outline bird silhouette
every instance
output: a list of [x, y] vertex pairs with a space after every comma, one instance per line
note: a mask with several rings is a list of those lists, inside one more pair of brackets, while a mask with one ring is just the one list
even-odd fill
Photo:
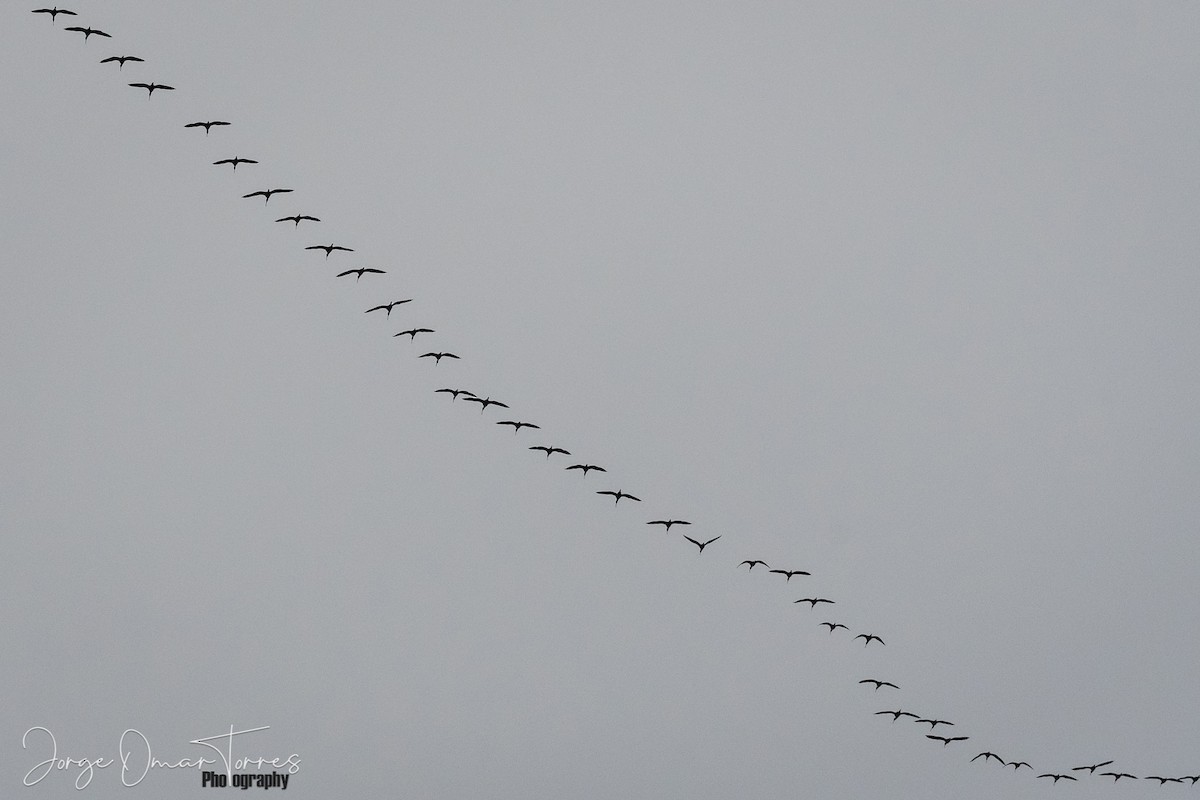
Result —
[[986, 751], [978, 754], [970, 760], [972, 762], [982, 757], [986, 761], [993, 759], [997, 760], [1003, 767], [1007, 763], [999, 756], [991, 752]]
[[431, 333], [436, 332], [432, 329], [424, 328], [414, 328], [399, 332], [393, 335], [393, 338], [399, 337], [405, 335], [410, 335], [410, 341], [414, 341], [417, 334], [424, 333]]
[[744, 564], [749, 566], [748, 571], [752, 571], [756, 565], [761, 565], [769, 569], [769, 565], [764, 561], [755, 559], [753, 560], [745, 560], [741, 562], [737, 565], [739, 567]]
[[201, 127], [205, 128], [206, 136], [210, 133], [212, 127], [217, 126], [229, 126], [231, 123], [227, 121], [215, 120], [210, 121], [201, 121], [190, 123], [184, 125], [185, 128]]
[[834, 604], [835, 601], [823, 598], [804, 598], [794, 601], [794, 603], [810, 603], [810, 608], [814, 608], [818, 603]]
[[782, 574], [786, 576], [785, 582], [790, 582], [790, 578], [796, 575], [811, 576], [810, 572], [799, 570], [793, 570], [771, 569], [769, 573]]
[[665, 530], [668, 533], [671, 526], [676, 524], [683, 525], [688, 525], [692, 524], [688, 521], [682, 520], [670, 519], [668, 520], [655, 520], [645, 523], [648, 525], [663, 525]]
[[129, 83], [128, 86], [136, 88], [143, 88], [148, 90], [148, 98], [151, 97], [155, 90], [175, 90], [175, 87], [167, 85], [152, 83], [137, 83]]
[[614, 504], [618, 504], [622, 498], [626, 498], [640, 502], [640, 498], [634, 496], [626, 493], [620, 490], [617, 491], [605, 490], [596, 492], [597, 494], [614, 496], [615, 500]]
[[231, 157], [212, 162], [215, 165], [230, 164], [235, 172], [239, 163], [257, 164], [259, 161], [255, 160], [238, 157]]
[[721, 537], [719, 535], [703, 543], [684, 534], [684, 538], [698, 547], [701, 554], [704, 548]]
[[1073, 771], [1087, 771], [1091, 774], [1094, 774], [1097, 768], [1110, 765], [1115, 762], [1113, 760], [1109, 760], [1088, 766], [1087, 765], [1072, 768]]
[[503, 408], [509, 408], [509, 406], [499, 401], [493, 401], [488, 397], [481, 399], [476, 396], [466, 398], [466, 401], [471, 402], [477, 402], [481, 404], [481, 415], [489, 405], [494, 405]]
[[875, 684], [875, 691], [884, 686], [899, 689], [900, 687], [891, 682], [872, 679], [864, 679], [857, 682], [860, 684]]
[[564, 468], [568, 471], [573, 470], [582, 470], [584, 477], [590, 471], [606, 472], [606, 469], [595, 465], [587, 464], [576, 464]]
[[[70, 26], [63, 29], [67, 31], [80, 32], [84, 34], [86, 42], [90, 35], [96, 35], [108, 38], [111, 38], [111, 35], [101, 30], [84, 27]], [[58, 13], [65, 13], [61, 11]]]
[[1110, 776], [1114, 778], [1114, 783], [1118, 781], [1122, 778], [1128, 778], [1138, 780], [1137, 776], [1128, 773], [1106, 772], [1101, 772], [1100, 776]]
[[826, 626], [829, 628], [829, 633], [832, 634], [836, 629], [841, 628], [848, 630], [848, 626], [844, 624], [839, 623], [827, 622], [823, 622], [819, 625]]
[[901, 710], [889, 711], [883, 711], [875, 712], [875, 715], [893, 715], [893, 723], [898, 720], [902, 716], [909, 716], [915, 718], [919, 716], [914, 713]]
[[119, 64], [119, 70], [123, 71], [123, 65], [127, 62], [144, 62], [144, 59], [134, 56], [127, 56], [114, 56], [103, 59], [100, 62], [101, 64], [115, 62]]
[[[435, 365], [440, 364], [440, 359], [445, 358], [460, 359], [459, 356], [450, 352], [429, 352], [417, 357], [421, 358], [430, 357], [435, 358]], [[521, 423], [521, 425], [530, 425], [527, 423]], [[538, 426], [530, 426], [534, 428]]]
[[361, 278], [364, 273], [381, 274], [386, 274], [386, 271], [372, 268], [358, 268], [356, 269], [348, 270], [341, 273], [338, 273], [336, 277], [343, 277], [352, 274], [356, 274], [356, 284]]
[[327, 259], [333, 250], [349, 252], [353, 252], [352, 248], [331, 244], [329, 245], [319, 245], [309, 246], [304, 249], [309, 250], [325, 250], [325, 256]]
[[558, 453], [566, 455], [570, 455], [570, 452], [559, 447], [538, 445], [529, 447], [530, 450], [537, 450], [545, 452], [547, 459], [554, 453]]
[[76, 12], [64, 9], [58, 9], [57, 6], [49, 9], [43, 8], [32, 10], [31, 13], [36, 13], [49, 14], [52, 20], [52, 23], [54, 23], [58, 14], [64, 14], [70, 16], [77, 16]]
[[265, 197], [264, 198], [265, 203], [269, 202], [270, 197], [274, 194], [281, 193], [287, 193], [295, 190], [288, 188], [275, 188], [277, 189], [261, 190], [244, 195], [243, 198], [249, 198], [259, 196]]
[[878, 641], [882, 645], [886, 644], [881, 638], [875, 635], [871, 634], [860, 634], [854, 637], [855, 639], [860, 638], [865, 638], [864, 647], [868, 646], [872, 640]]
[[1028, 762], [1020, 761], [1009, 762], [1006, 766], [1010, 766], [1014, 768], [1014, 771], [1018, 771], [1022, 767], [1024, 767], [1032, 769], [1032, 766]]
[[412, 302], [412, 299], [403, 299], [372, 307], [366, 310], [364, 313], [369, 313], [380, 310], [386, 310], [386, 318], [390, 318], [390, 314], [394, 307], [407, 303]]
[[926, 718], [921, 718], [914, 721], [918, 723], [929, 723], [931, 731], [936, 729], [937, 725], [945, 725], [954, 726], [954, 723], [946, 720]]
[[1165, 785], [1166, 782], [1175, 782], [1182, 783], [1183, 779], [1176, 777], [1147, 776], [1143, 776], [1145, 780], [1158, 780], [1161, 786]]
[[292, 221], [295, 223], [295, 227], [298, 227], [300, 221], [309, 221], [318, 222], [322, 221], [314, 216], [297, 214], [296, 215], [288, 216], [277, 219], [276, 222], [281, 222]]
[[452, 397], [452, 402], [455, 401], [460, 394], [466, 395], [468, 397], [474, 397], [475, 395], [467, 390], [459, 389], [442, 388], [435, 390], [435, 393], [449, 393]]
[[1053, 783], [1056, 784], [1061, 779], [1066, 779], [1074, 781], [1078, 779], [1070, 775], [1062, 774], [1046, 773], [1036, 776], [1039, 778], [1053, 778]]
[[497, 423], [494, 424], [512, 426], [514, 429], [514, 434], [518, 433], [522, 427], [526, 427], [534, 429], [540, 429], [540, 426], [535, 424], [518, 421], [508, 420], [495, 422]]
[[946, 737], [934, 734], [925, 734], [926, 738], [941, 741], [945, 747], [947, 745], [951, 742], [958, 741], [964, 741], [970, 738], [967, 736], [962, 736]]

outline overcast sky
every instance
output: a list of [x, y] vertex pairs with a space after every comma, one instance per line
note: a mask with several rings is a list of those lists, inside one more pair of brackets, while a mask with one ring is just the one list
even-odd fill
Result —
[[[300, 757], [287, 798], [871, 798], [1157, 797], [1196, 789], [1082, 775], [1075, 785], [1033, 777], [1102, 761], [1137, 776], [1198, 774], [1200, 477], [1200, 192], [1200, 8], [1191, 3], [563, 3], [78, 0], [55, 23], [22, 1], [0, 8], [0, 235], [6, 279], [0, 298], [0, 623], [0, 795], [18, 798], [208, 798], [197, 770], [157, 770], [127, 789], [115, 764], [76, 792], [77, 768], [21, 785], [49, 750], [40, 726], [54, 732], [60, 757], [115, 758], [123, 730], [141, 731], [164, 761], [214, 755], [189, 740], [249, 727], [234, 756]], [[875, 715], [886, 708], [954, 721], [949, 746], [926, 739], [927, 725]], [[433, 390], [463, 387], [511, 406], [485, 410]], [[737, 566], [746, 558], [813, 574], [791, 579]], [[1033, 772], [968, 760], [983, 750], [1032, 764]], [[102, 28], [111, 40], [62, 31], [71, 24]], [[643, 499], [615, 504], [595, 491], [620, 489]], [[260, 161], [234, 170], [210, 162], [235, 155]], [[580, 461], [608, 468], [584, 477], [563, 467]], [[367, 307], [412, 297], [387, 318]], [[207, 135], [185, 122], [230, 120]], [[284, 186], [268, 203], [242, 194]], [[148, 97], [135, 81], [174, 85]], [[689, 519], [667, 533], [647, 520]], [[326, 258], [306, 245], [351, 246]], [[335, 278], [357, 266], [387, 274]], [[532, 444], [570, 449], [547, 460]], [[540, 424], [514, 434], [500, 419]], [[274, 223], [299, 212], [321, 223]], [[111, 54], [145, 58], [119, 70]], [[810, 611], [802, 596], [837, 601]], [[864, 677], [900, 685], [872, 692]]]

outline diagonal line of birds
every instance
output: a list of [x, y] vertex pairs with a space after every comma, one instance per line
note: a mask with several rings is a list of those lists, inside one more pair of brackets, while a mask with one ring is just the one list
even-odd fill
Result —
[[[1142, 780], [1193, 785], [1200, 783], [1200, 770], [1193, 774], [1173, 776], [1138, 775], [1116, 770], [1096, 771], [1116, 763], [1112, 759], [1070, 768], [1066, 771], [1039, 772], [1027, 760], [1008, 760], [989, 750], [983, 750], [967, 760], [985, 765], [992, 761], [1017, 773], [1026, 768], [1034, 779], [1056, 785], [1061, 781], [1077, 782], [1081, 776], [1112, 779], [1112, 783]], [[905, 716], [917, 725], [928, 724], [924, 737], [946, 748], [972, 739], [968, 734], [938, 734], [938, 725], [955, 726], [954, 722], [898, 709], [874, 711], [875, 716], [890, 717], [893, 724]], [[435, 393], [448, 394], [452, 403], [459, 400], [479, 404], [481, 417], [491, 406], [508, 409], [508, 404], [463, 388], [438, 388]], [[747, 573], [754, 573], [756, 567], [763, 567], [759, 572], [783, 575], [785, 586], [794, 577], [810, 577], [812, 573], [803, 569], [773, 568], [766, 561], [756, 558], [739, 561], [735, 567], [748, 566]], [[885, 647], [885, 641], [876, 633], [863, 632], [852, 635], [849, 626], [840, 622], [823, 620], [814, 624], [827, 628], [831, 638], [842, 629], [851, 642], [862, 638], [864, 650], [874, 643]], [[186, 122], [181, 126], [186, 129], [203, 129], [205, 137], [236, 123], [213, 119]], [[594, 494], [613, 498], [613, 506], [630, 505], [642, 499], [621, 489], [602, 489]], [[871, 693], [902, 691], [898, 684], [884, 679], [864, 678], [856, 682], [871, 689]], [[89, 26], [63, 26], [64, 31], [83, 34], [83, 43], [87, 44], [91, 38], [112, 39], [112, 34]], [[116, 63], [121, 74], [127, 64], [133, 69], [145, 61], [136, 55], [112, 55], [99, 60], [100, 64]], [[55, 28], [59, 17], [72, 18], [78, 16], [73, 10], [52, 7], [32, 9], [31, 13], [48, 17]], [[304, 250], [323, 251], [324, 261], [337, 254], [355, 252], [351, 247], [331, 243], [304, 246]], [[386, 302], [366, 309], [364, 313], [383, 311], [385, 320], [414, 299], [408, 298]], [[241, 195], [245, 199], [262, 197], [266, 206], [275, 195], [287, 195], [296, 191], [291, 188], [266, 188]], [[128, 87], [146, 89], [148, 100], [154, 100], [154, 91], [175, 92], [174, 86], [153, 82], [128, 82]], [[544, 453], [546, 462], [556, 455], [570, 456], [572, 452], [555, 444], [536, 444], [525, 449]], [[366, 275], [384, 275], [387, 271], [371, 267], [359, 267], [335, 273], [338, 278], [354, 275], [356, 284]], [[810, 596], [792, 600], [793, 604], [809, 606], [805, 613], [815, 611], [818, 605], [834, 606], [837, 601], [824, 597]], [[695, 546], [697, 556], [703, 555], [706, 548], [722, 539], [722, 534], [702, 539], [679, 534], [685, 542]], [[307, 213], [295, 213], [275, 219], [276, 223], [291, 222], [297, 230], [301, 222], [318, 224], [322, 219]], [[669, 535], [673, 526], [692, 526], [692, 521], [669, 518], [649, 520], [643, 524], [660, 527]], [[589, 481], [588, 472], [607, 473], [606, 467], [580, 462], [564, 467], [565, 471], [578, 471]], [[531, 422], [500, 419], [495, 425], [511, 427], [515, 437], [524, 427], [537, 432], [541, 426]], [[418, 355], [417, 359], [432, 359], [437, 367], [443, 359], [461, 360], [460, 356], [448, 351], [431, 351]], [[256, 165], [258, 160], [232, 156], [211, 163], [215, 166], [230, 165], [235, 172], [239, 165]], [[395, 333], [393, 337], [408, 336], [411, 343], [420, 334], [436, 334], [435, 329], [414, 327]]]

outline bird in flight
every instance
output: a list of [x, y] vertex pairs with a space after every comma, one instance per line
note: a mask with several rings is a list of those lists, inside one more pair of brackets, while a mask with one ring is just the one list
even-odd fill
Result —
[[494, 401], [490, 400], [490, 396], [483, 399], [481, 399], [476, 396], [466, 397], [466, 401], [471, 402], [477, 402], [481, 404], [481, 415], [489, 405], [494, 405], [503, 408], [509, 408], [509, 406], [499, 401]]
[[576, 464], [564, 468], [568, 471], [573, 470], [581, 470], [586, 478], [587, 471], [607, 472], [606, 469], [595, 465], [585, 464]]
[[835, 601], [823, 598], [804, 598], [794, 601], [794, 603], [810, 603], [810, 608], [814, 608], [818, 603], [834, 604]]
[[319, 245], [309, 246], [304, 249], [309, 250], [325, 250], [325, 256], [327, 259], [333, 250], [349, 252], [353, 252], [353, 249], [347, 247], [332, 244], [328, 245]]
[[422, 328], [415, 328], [403, 331], [402, 331], [393, 335], [394, 338], [404, 335], [410, 335], [410, 341], [414, 341], [417, 334], [422, 333], [431, 333], [436, 332], [432, 329]]
[[131, 87], [148, 89], [148, 98], [152, 96], [153, 92], [157, 89], [162, 90], [175, 90], [175, 87], [167, 85], [152, 83], [129, 83], [130, 88]]
[[356, 269], [348, 270], [341, 273], [338, 273], [336, 277], [341, 277], [356, 273], [356, 284], [361, 278], [364, 273], [381, 274], [386, 274], [386, 271], [372, 268], [358, 268]]
[[872, 640], [878, 641], [882, 645], [886, 644], [881, 638], [875, 635], [871, 634], [860, 634], [854, 637], [855, 639], [860, 638], [865, 638], [864, 647], [868, 646]]
[[1166, 782], [1177, 782], [1182, 783], [1184, 779], [1176, 777], [1146, 776], [1143, 779], [1150, 780], [1158, 780], [1161, 786], [1165, 785]]
[[213, 165], [231, 164], [234, 171], [235, 171], [239, 163], [257, 164], [259, 162], [255, 160], [237, 157], [218, 160], [213, 162]]
[[279, 222], [293, 221], [298, 228], [299, 223], [304, 220], [318, 222], [322, 221], [320, 219], [310, 215], [306, 215], [296, 214], [297, 215], [287, 216], [274, 221]]
[[972, 762], [980, 758], [984, 758], [985, 762], [992, 759], [997, 760], [1003, 767], [1007, 763], [999, 756], [991, 752], [986, 751], [978, 754], [970, 760]]
[[964, 741], [970, 738], [967, 736], [962, 736], [946, 737], [934, 734], [925, 734], [926, 738], [941, 741], [945, 747], [947, 745], [951, 742], [958, 741]]
[[287, 193], [295, 190], [288, 188], [275, 188], [277, 189], [261, 190], [253, 192], [242, 196], [245, 198], [260, 196], [264, 197], [265, 204], [270, 198], [273, 194], [282, 193]]
[[1087, 771], [1091, 774], [1094, 774], [1097, 768], [1110, 765], [1115, 762], [1113, 760], [1109, 760], [1088, 766], [1086, 765], [1072, 768], [1073, 771]]
[[875, 691], [876, 691], [883, 686], [899, 689], [900, 687], [891, 682], [872, 679], [864, 679], [857, 682], [861, 684], [875, 684]]
[[49, 14], [52, 20], [52, 23], [55, 22], [57, 14], [63, 14], [71, 16], [77, 16], [76, 12], [64, 9], [59, 9], [56, 7], [49, 9], [43, 8], [32, 10], [31, 13], [38, 13]]
[[455, 401], [460, 394], [466, 395], [469, 398], [475, 396], [471, 391], [460, 389], [440, 388], [442, 389], [435, 390], [435, 393], [448, 393], [452, 395], [452, 402]]
[[893, 715], [893, 722], [897, 721], [902, 716], [909, 716], [915, 718], [919, 716], [914, 713], [901, 710], [889, 711], [883, 711], [875, 712], [875, 715]]
[[786, 576], [785, 582], [790, 582], [790, 578], [796, 575], [809, 576], [812, 574], [808, 572], [800, 570], [793, 570], [771, 569], [770, 573], [782, 574]]
[[924, 722], [930, 724], [931, 731], [935, 729], [939, 725], [948, 725], [953, 727], [954, 723], [949, 721], [937, 719], [930, 719], [923, 718], [915, 720], [915, 722], [920, 723]]
[[741, 562], [737, 565], [739, 567], [744, 564], [749, 566], [748, 571], [752, 571], [756, 565], [761, 565], [769, 569], [769, 565], [764, 561], [755, 559], [753, 560], [745, 560]]
[[1032, 769], [1032, 766], [1028, 762], [1020, 761], [1013, 761], [1015, 762], [1010, 762], [1005, 766], [1010, 766], [1014, 768], [1014, 771], [1018, 771], [1022, 766], [1028, 768]]
[[828, 627], [831, 635], [838, 628], [848, 629], [847, 625], [839, 623], [827, 622], [822, 622], [821, 625]]
[[640, 502], [640, 499], [630, 494], [625, 493], [620, 490], [617, 491], [606, 490], [602, 491], [596, 491], [597, 494], [614, 496], [615, 500], [615, 504], [619, 504], [619, 502], [622, 498], [626, 498]]
[[1064, 774], [1044, 773], [1036, 777], [1040, 778], [1053, 778], [1053, 783], [1056, 784], [1061, 779], [1066, 779], [1074, 781], [1078, 781], [1076, 777]]
[[124, 63], [132, 61], [133, 62], [144, 62], [144, 59], [134, 56], [130, 56], [114, 56], [103, 59], [99, 62], [103, 64], [106, 63], [117, 62], [119, 65], [119, 70], [123, 70]]
[[539, 445], [529, 447], [530, 450], [537, 450], [545, 452], [547, 459], [554, 453], [560, 453], [566, 455], [570, 455], [570, 452], [562, 448], [551, 446], [543, 446]]
[[[84, 33], [85, 42], [92, 34], [108, 38], [111, 38], [111, 35], [101, 30], [95, 29], [88, 27], [69, 26], [64, 28], [64, 30]], [[65, 13], [61, 11], [58, 13]]]
[[[435, 357], [435, 365], [440, 363], [441, 358], [445, 357], [447, 358], [460, 359], [459, 356], [450, 352], [431, 352], [420, 355], [419, 358], [431, 357]], [[519, 423], [522, 425], [526, 425], [532, 427], [536, 427], [538, 426], [533, 426], [527, 423]]]
[[691, 525], [689, 521], [670, 519], [668, 520], [656, 520], [647, 522], [646, 525], [660, 525], [664, 526], [666, 532], [669, 532], [670, 527], [675, 524], [686, 525]]
[[1122, 778], [1138, 779], [1137, 776], [1127, 773], [1107, 772], [1103, 772], [1099, 775], [1106, 776], [1110, 776], [1114, 778], [1114, 783], [1118, 781]]
[[518, 421], [507, 420], [495, 422], [498, 425], [506, 425], [514, 427], [514, 434], [518, 433], [522, 427], [528, 427], [534, 429], [540, 429], [540, 425]]
[[698, 547], [701, 554], [704, 548], [721, 537], [720, 535], [702, 543], [695, 539], [684, 535], [684, 538]]
[[214, 120], [210, 121], [201, 121], [190, 123], [184, 125], [185, 128], [200, 127], [204, 127], [207, 136], [213, 126], [228, 126], [232, 123], [225, 121]]
[[387, 318], [390, 318], [391, 310], [396, 306], [407, 303], [412, 302], [412, 299], [405, 299], [403, 300], [393, 301], [386, 304], [376, 306], [366, 310], [364, 313], [369, 313], [380, 310], [385, 310]]

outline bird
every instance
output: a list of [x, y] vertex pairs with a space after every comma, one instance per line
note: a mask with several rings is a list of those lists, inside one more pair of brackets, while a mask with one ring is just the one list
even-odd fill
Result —
[[791, 577], [796, 575], [811, 576], [810, 572], [799, 570], [791, 570], [773, 569], [769, 571], [772, 573], [782, 574], [786, 576], [785, 582], [790, 582]]
[[507, 420], [495, 422], [498, 425], [506, 425], [514, 427], [514, 434], [518, 433], [522, 427], [528, 427], [534, 429], [540, 429], [540, 425], [518, 421]]
[[835, 601], [823, 598], [804, 598], [794, 601], [794, 603], [810, 603], [810, 607], [813, 608], [819, 603], [834, 604]]
[[1006, 763], [1002, 758], [995, 754], [987, 751], [978, 754], [970, 760], [972, 762], [982, 757], [986, 761], [993, 759], [997, 760], [1003, 767]]
[[831, 635], [838, 628], [848, 629], [847, 625], [839, 623], [827, 622], [822, 622], [821, 625], [828, 627]]
[[1106, 772], [1101, 772], [1100, 776], [1110, 776], [1114, 778], [1114, 783], [1118, 781], [1122, 778], [1138, 779], [1137, 776], [1128, 773]]
[[765, 561], [755, 559], [751, 560], [745, 560], [741, 562], [737, 565], [739, 567], [744, 564], [749, 566], [748, 571], [752, 571], [756, 565], [761, 565], [769, 569], [769, 565]]
[[941, 724], [952, 726], [954, 726], [954, 723], [949, 721], [938, 719], [921, 718], [914, 721], [920, 723], [924, 722], [930, 724], [931, 731], [936, 729], [937, 726]]
[[328, 258], [332, 251], [336, 250], [348, 252], [353, 252], [352, 248], [331, 244], [329, 245], [319, 245], [309, 246], [304, 249], [309, 250], [324, 250], [326, 258]]
[[57, 14], [63, 14], [71, 16], [77, 16], [76, 12], [64, 9], [59, 9], [56, 7], [48, 9], [43, 8], [32, 10], [31, 13], [40, 13], [49, 14], [52, 20], [52, 23], [55, 22]]
[[879, 637], [875, 635], [871, 634], [860, 634], [854, 637], [855, 639], [860, 638], [865, 638], [864, 647], [868, 646], [872, 640], [879, 641], [881, 645], [887, 644]]
[[964, 736], [946, 737], [934, 734], [925, 734], [926, 738], [941, 741], [945, 747], [947, 745], [951, 742], [968, 740], [969, 736]]
[[217, 126], [228, 126], [232, 124], [227, 121], [215, 120], [210, 121], [200, 121], [189, 123], [184, 125], [185, 128], [200, 127], [204, 127], [207, 136], [210, 132], [212, 127]]
[[115, 62], [119, 63], [119, 70], [123, 70], [124, 63], [132, 61], [133, 62], [144, 62], [144, 59], [134, 56], [114, 56], [103, 59], [100, 62], [101, 64]]
[[369, 313], [380, 310], [385, 310], [387, 318], [390, 318], [391, 311], [395, 306], [407, 303], [412, 302], [412, 299], [405, 299], [390, 302], [386, 304], [375, 306], [366, 310], [364, 313]]
[[404, 335], [410, 335], [410, 341], [414, 341], [417, 334], [422, 333], [431, 333], [436, 332], [432, 329], [424, 328], [413, 328], [394, 334], [393, 337], [394, 338]]
[[1077, 778], [1064, 774], [1044, 773], [1036, 777], [1040, 778], [1053, 778], [1053, 783], [1056, 784], [1061, 779], [1066, 779], [1074, 781], [1077, 781]]
[[1153, 776], [1145, 776], [1144, 779], [1149, 780], [1158, 780], [1161, 786], [1165, 785], [1166, 782], [1177, 782], [1182, 783], [1182, 779], [1175, 777], [1167, 778], [1169, 777]]
[[1010, 766], [1014, 768], [1014, 771], [1018, 771], [1023, 766], [1032, 769], [1032, 766], [1028, 762], [1020, 761], [1013, 761], [1015, 762], [1010, 762], [1005, 766]]
[[292, 221], [295, 223], [295, 227], [298, 227], [299, 223], [304, 220], [318, 222], [322, 221], [320, 219], [310, 215], [306, 215], [296, 214], [297, 215], [288, 216], [277, 219], [276, 222], [281, 222]]
[[239, 163], [244, 163], [255, 164], [260, 163], [256, 160], [249, 159], [238, 157], [234, 157], [211, 162], [215, 165], [231, 164], [235, 172]]
[[1082, 771], [1086, 770], [1090, 774], [1094, 774], [1097, 768], [1107, 766], [1113, 763], [1113, 760], [1110, 760], [1087, 766], [1072, 767], [1072, 771]]
[[544, 451], [546, 455], [547, 459], [554, 453], [560, 453], [566, 455], [570, 455], [570, 452], [562, 448], [551, 446], [546, 446], [538, 445], [529, 447], [528, 449]]
[[494, 405], [503, 408], [509, 408], [509, 406], [499, 401], [492, 401], [489, 396], [483, 399], [481, 399], [476, 396], [472, 396], [465, 399], [469, 402], [477, 402], [481, 404], [481, 415], [489, 405]]
[[261, 190], [253, 192], [242, 196], [245, 198], [249, 198], [257, 196], [263, 196], [265, 203], [269, 201], [270, 197], [274, 194], [291, 192], [295, 190], [288, 188], [275, 188], [277, 189]]
[[442, 388], [435, 390], [435, 393], [448, 393], [452, 395], [452, 402], [455, 401], [460, 394], [466, 395], [468, 397], [474, 397], [475, 395], [467, 390], [459, 389]]
[[[84, 33], [85, 41], [93, 34], [108, 38], [112, 38], [110, 34], [97, 29], [93, 29], [88, 27], [69, 26], [71, 27], [65, 27], [64, 30]], [[59, 13], [64, 13], [60, 11]]]
[[357, 274], [356, 283], [359, 281], [364, 273], [381, 274], [386, 274], [386, 271], [372, 268], [358, 268], [356, 269], [348, 270], [338, 274], [336, 277], [342, 277], [351, 274]]
[[688, 521], [682, 520], [670, 519], [668, 520], [655, 520], [645, 523], [648, 525], [660, 525], [664, 526], [666, 532], [669, 532], [670, 527], [675, 524], [686, 525], [692, 524]]
[[[441, 358], [446, 357], [456, 359], [460, 359], [459, 356], [450, 352], [428, 352], [418, 357], [420, 358], [431, 357], [435, 357], [435, 365], [440, 363]], [[536, 427], [538, 426], [533, 426], [527, 423], [520, 423], [523, 425], [528, 425], [531, 427]]]
[[[883, 686], [899, 689], [900, 687], [891, 682], [872, 679], [864, 679], [857, 682], [860, 684], [875, 684], [875, 691], [876, 691]], [[827, 622], [822, 624], [828, 624]]]
[[875, 712], [875, 715], [893, 715], [893, 722], [897, 721], [902, 716], [909, 716], [915, 718], [919, 716], [914, 713], [901, 710], [889, 711], [883, 711]]
[[587, 464], [576, 464], [564, 468], [568, 471], [573, 470], [582, 470], [584, 477], [590, 471], [606, 472], [606, 469], [595, 465]]
[[148, 98], [152, 96], [153, 92], [157, 89], [166, 90], [175, 90], [175, 87], [167, 85], [152, 83], [129, 83], [129, 87], [144, 88], [148, 90]]
[[699, 552], [702, 553], [704, 548], [721, 537], [720, 535], [702, 543], [692, 538], [685, 535], [683, 538], [697, 546], [699, 548]]
[[640, 502], [640, 498], [634, 496], [630, 494], [625, 493], [621, 490], [615, 491], [606, 490], [602, 491], [596, 491], [597, 494], [614, 496], [615, 500], [615, 504], [619, 504], [619, 501], [623, 498], [628, 498], [634, 501]]

